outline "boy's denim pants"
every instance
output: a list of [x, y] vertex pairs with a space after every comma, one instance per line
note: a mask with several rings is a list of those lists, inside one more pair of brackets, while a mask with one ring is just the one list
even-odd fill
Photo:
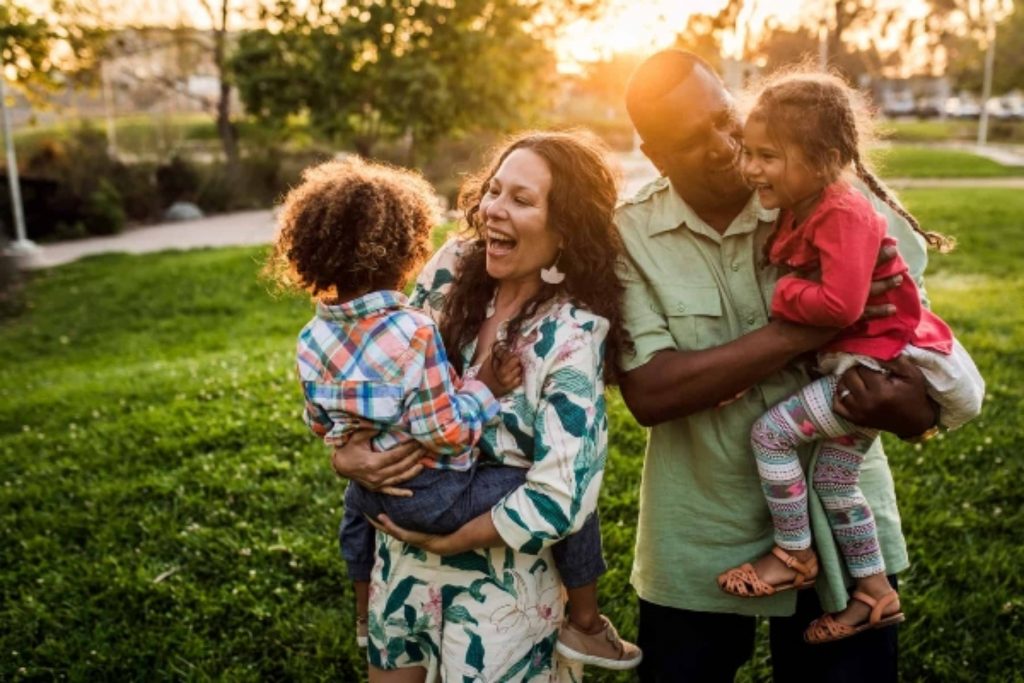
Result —
[[[339, 532], [341, 554], [347, 562], [349, 578], [355, 581], [369, 581], [374, 560], [375, 530], [364, 517], [385, 513], [398, 525], [412, 530], [437, 534], [451, 533], [481, 514], [488, 511], [506, 495], [523, 484], [527, 470], [523, 468], [478, 464], [466, 472], [447, 470], [426, 469], [411, 480], [400, 485], [413, 491], [413, 497], [399, 497], [371, 492], [354, 483], [350, 483], [345, 494], [345, 511]], [[594, 582], [606, 569], [602, 553], [599, 521], [595, 511], [576, 533], [564, 538], [552, 547], [555, 563], [567, 588], [575, 588]]]

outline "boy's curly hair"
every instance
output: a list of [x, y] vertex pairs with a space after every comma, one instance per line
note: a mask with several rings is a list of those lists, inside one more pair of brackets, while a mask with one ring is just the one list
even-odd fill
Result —
[[279, 229], [264, 272], [283, 285], [304, 290], [316, 298], [327, 300], [341, 296], [358, 296], [375, 290], [400, 288], [411, 274], [420, 267], [430, 253], [430, 235], [438, 220], [438, 209], [433, 187], [417, 172], [351, 157], [307, 168], [303, 173], [301, 183], [286, 195], [278, 217]]

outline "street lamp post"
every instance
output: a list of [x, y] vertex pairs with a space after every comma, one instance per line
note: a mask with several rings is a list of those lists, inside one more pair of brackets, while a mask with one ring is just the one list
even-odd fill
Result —
[[986, 32], [986, 39], [987, 43], [984, 67], [982, 101], [977, 138], [977, 145], [982, 146], [987, 143], [988, 123], [989, 116], [988, 101], [991, 96], [996, 36], [996, 27], [995, 10], [991, 8], [988, 12]]
[[16, 159], [14, 141], [6, 104], [6, 91], [4, 74], [0, 70], [0, 116], [2, 123], [6, 149], [7, 174], [11, 198], [16, 236], [15, 240], [9, 247], [11, 253], [18, 257], [29, 258], [37, 254], [38, 248], [34, 243], [27, 239]]

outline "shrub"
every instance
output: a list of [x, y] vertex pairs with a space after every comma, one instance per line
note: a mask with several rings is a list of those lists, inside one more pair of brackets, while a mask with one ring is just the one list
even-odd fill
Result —
[[[7, 236], [0, 229], [0, 318], [9, 316], [20, 310], [22, 302], [21, 295], [21, 274], [13, 257], [7, 255], [6, 250], [9, 244]], [[0, 223], [0, 228], [4, 224]]]
[[110, 180], [104, 177], [99, 179], [97, 188], [90, 193], [86, 201], [84, 209], [84, 223], [89, 233], [95, 235], [110, 235], [119, 233], [123, 230], [125, 221], [125, 214], [120, 193]]
[[179, 201], [187, 201], [194, 202], [200, 188], [201, 180], [199, 170], [192, 164], [176, 153], [168, 163], [160, 166], [156, 169], [155, 176], [161, 202], [163, 208]]

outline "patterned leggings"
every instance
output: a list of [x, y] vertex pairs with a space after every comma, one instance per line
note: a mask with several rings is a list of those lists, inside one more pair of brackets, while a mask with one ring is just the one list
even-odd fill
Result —
[[810, 548], [811, 538], [807, 500], [807, 483], [798, 458], [797, 446], [821, 440], [819, 455], [811, 476], [812, 483], [826, 511], [833, 534], [852, 577], [860, 578], [884, 572], [885, 568], [879, 547], [873, 515], [858, 485], [859, 470], [865, 454], [877, 436], [877, 431], [857, 427], [831, 412], [838, 376], [829, 376], [814, 382], [770, 409], [752, 426], [751, 441], [764, 491], [773, 520], [775, 541], [782, 549], [797, 550]]

